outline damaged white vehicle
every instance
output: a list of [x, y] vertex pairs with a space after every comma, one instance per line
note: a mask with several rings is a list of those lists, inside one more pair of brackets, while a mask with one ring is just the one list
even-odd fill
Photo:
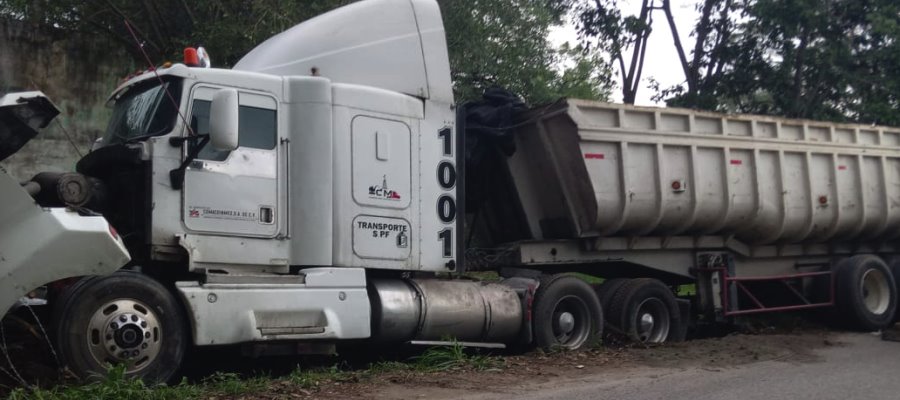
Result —
[[[102, 216], [74, 207], [41, 207], [34, 198], [41, 194], [41, 185], [32, 181], [21, 184], [0, 167], [0, 309], [5, 313], [24, 304], [43, 302], [36, 289], [62, 279], [88, 275], [105, 275], [116, 271], [128, 263], [130, 256], [118, 234]], [[42, 92], [33, 91], [6, 94], [0, 98], [0, 161], [17, 152], [60, 112]]]

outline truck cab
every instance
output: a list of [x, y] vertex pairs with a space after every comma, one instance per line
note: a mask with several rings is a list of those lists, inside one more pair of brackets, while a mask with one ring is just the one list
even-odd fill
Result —
[[102, 370], [106, 364], [125, 364], [129, 374], [160, 382], [174, 377], [188, 342], [198, 346], [306, 341], [315, 352], [330, 351], [336, 340], [365, 339], [385, 342], [453, 338], [498, 343], [517, 341], [524, 322], [523, 293], [508, 285], [433, 279], [436, 273], [459, 272], [459, 217], [462, 213], [460, 156], [447, 50], [439, 8], [434, 0], [372, 0], [352, 4], [305, 22], [262, 43], [230, 69], [204, 68], [192, 62], [151, 69], [122, 83], [109, 98], [114, 110], [106, 133], [77, 165], [78, 177], [89, 183], [76, 195], [120, 230], [133, 260], [122, 273], [85, 278], [60, 295], [54, 315], [60, 316], [57, 341], [68, 367], [85, 377]]
[[[456, 161], [455, 118], [447, 55], [439, 11], [433, 1], [366, 1], [302, 24], [264, 42], [230, 70], [179, 65], [149, 71], [124, 83], [110, 97], [115, 107], [108, 131], [94, 151], [78, 164], [79, 173], [102, 177], [111, 172], [110, 164], [127, 162], [135, 175], [132, 179], [108, 179], [111, 196], [132, 196], [131, 201], [114, 201], [108, 213], [111, 220], [126, 227], [132, 252], [148, 261], [187, 261], [190, 271], [285, 272], [295, 265], [357, 267], [452, 272], [456, 267]], [[378, 19], [364, 17], [377, 8]], [[354, 26], [352, 32], [334, 26]], [[420, 31], [419, 25], [435, 27]]]

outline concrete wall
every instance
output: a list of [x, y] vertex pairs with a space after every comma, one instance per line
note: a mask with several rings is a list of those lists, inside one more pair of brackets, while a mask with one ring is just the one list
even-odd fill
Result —
[[111, 111], [104, 106], [106, 98], [124, 76], [138, 68], [118, 43], [114, 44], [103, 36], [64, 32], [37, 28], [21, 22], [0, 19], [0, 93], [19, 90], [42, 90], [60, 108], [61, 113], [53, 123], [15, 155], [0, 163], [7, 171], [20, 180], [25, 180], [42, 171], [71, 171], [81, 155], [86, 153], [94, 139], [103, 134]]

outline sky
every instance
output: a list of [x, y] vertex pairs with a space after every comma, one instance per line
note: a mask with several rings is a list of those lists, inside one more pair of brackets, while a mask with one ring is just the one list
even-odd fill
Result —
[[[655, 103], [650, 99], [655, 93], [647, 87], [649, 83], [648, 78], [652, 77], [659, 81], [664, 88], [683, 82], [684, 77], [672, 39], [672, 35], [662, 11], [658, 10], [654, 12], [653, 30], [649, 38], [642, 80], [637, 94], [636, 105], [663, 105]], [[673, 16], [685, 50], [689, 52], [693, 47], [694, 41], [691, 35], [694, 24], [699, 17], [695, 7], [697, 0], [671, 0]], [[552, 28], [548, 39], [557, 46], [568, 41], [574, 45], [578, 41], [575, 26], [569, 25]], [[623, 15], [636, 15], [640, 10], [640, 0], [620, 0]], [[615, 76], [617, 83], [617, 87], [612, 94], [612, 100], [618, 103], [622, 101], [620, 78], [620, 72], [615, 68]]]

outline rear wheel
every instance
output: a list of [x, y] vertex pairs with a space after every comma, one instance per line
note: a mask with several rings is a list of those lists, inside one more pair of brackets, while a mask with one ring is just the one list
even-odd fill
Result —
[[555, 349], [576, 350], [596, 343], [601, 336], [603, 327], [603, 315], [602, 308], [598, 299], [592, 288], [586, 282], [573, 276], [563, 275], [554, 275], [543, 279], [535, 295], [534, 304], [534, 330], [535, 344], [542, 349], [549, 350]]
[[853, 328], [872, 331], [882, 329], [892, 324], [897, 306], [897, 289], [895, 279], [887, 265], [878, 257], [870, 255], [858, 255], [843, 260], [836, 266], [836, 288], [837, 306], [842, 318]]
[[677, 333], [682, 331], [679, 308], [673, 293], [668, 287], [658, 280], [646, 278], [632, 280], [620, 288], [613, 297], [608, 309], [609, 313], [608, 321], [615, 326], [626, 336], [633, 341], [645, 343], [662, 343], [681, 336]]
[[598, 297], [604, 310], [605, 315], [609, 317], [609, 310], [608, 308], [612, 299], [621, 287], [630, 281], [630, 279], [624, 278], [615, 278], [604, 281], [596, 290]]
[[[891, 261], [889, 265], [891, 273], [895, 281], [895, 291], [899, 297], [900, 295], [900, 259], [895, 258]], [[895, 310], [894, 322], [900, 321], [900, 310]]]
[[69, 369], [81, 378], [91, 380], [104, 376], [108, 367], [114, 365], [123, 365], [127, 376], [140, 378], [149, 383], [162, 383], [171, 381], [181, 362], [187, 345], [185, 326], [180, 306], [168, 290], [159, 283], [148, 276], [133, 272], [120, 272], [115, 274], [101, 277], [89, 277], [76, 284], [61, 298], [54, 311], [54, 323], [56, 327], [58, 348], [62, 359]]

